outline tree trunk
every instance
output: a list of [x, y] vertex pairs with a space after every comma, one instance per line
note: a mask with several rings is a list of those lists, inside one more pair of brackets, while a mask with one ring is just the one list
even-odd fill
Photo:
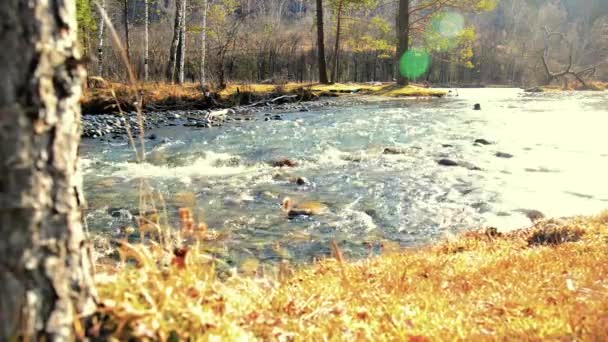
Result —
[[147, 83], [149, 76], [149, 5], [148, 0], [144, 0], [144, 38], [144, 79]]
[[337, 12], [336, 34], [334, 50], [334, 60], [332, 68], [332, 83], [338, 82], [339, 55], [339, 42], [341, 26], [341, 14], [342, 10], [343, 0], [339, 0]]
[[130, 52], [129, 27], [127, 26], [129, 25], [128, 10], [128, 0], [124, 0], [123, 14], [124, 18], [125, 41], [125, 45], [126, 53], [130, 64], [131, 57]]
[[76, 50], [77, 30], [74, 1], [50, 0], [11, 1], [3, 0], [0, 4], [3, 22], [0, 37], [0, 75], [4, 75], [0, 87], [0, 202], [0, 337], [1, 341], [24, 340], [74, 340], [73, 325], [78, 316], [90, 314], [95, 309], [90, 252], [84, 236], [80, 211], [83, 205], [81, 176], [78, 167], [78, 148], [80, 137], [80, 112], [79, 101], [84, 73], [83, 63]]
[[409, 6], [410, 0], [399, 0], [397, 19], [396, 27], [397, 31], [397, 41], [398, 41], [395, 61], [397, 66], [397, 74], [396, 76], [397, 84], [404, 86], [408, 84], [408, 80], [406, 76], [401, 73], [400, 66], [400, 60], [401, 58], [409, 48]]
[[[105, 23], [103, 18], [101, 14], [99, 19], [98, 38], [98, 49], [97, 53], [98, 57], [98, 75], [99, 77], [103, 77], [103, 57], [104, 35], [104, 27]], [[100, 2], [100, 6], [103, 11], [105, 11], [105, 0], [101, 0]]]
[[181, 32], [181, 28], [182, 8], [183, 10], [182, 1], [184, 0], [176, 0], [176, 7], [173, 36], [170, 50], [168, 66], [167, 67], [167, 76], [168, 80], [172, 83], [176, 81], [176, 75], [178, 64], [178, 53], [180, 41]]
[[186, 43], [186, 4], [187, 0], [181, 0], [182, 12], [180, 24], [180, 42], [179, 56], [178, 79], [178, 83], [183, 85], [184, 81], [185, 65]]
[[325, 56], [324, 36], [323, 19], [323, 11], [322, 4], [323, 0], [316, 0], [317, 29], [318, 60], [319, 78], [319, 82], [323, 84], [328, 84], [327, 70]]
[[206, 51], [207, 29], [207, 22], [208, 4], [208, 0], [203, 0], [203, 16], [202, 21], [201, 42], [201, 46], [200, 79], [201, 85], [203, 88], [206, 83], [205, 65], [206, 59]]

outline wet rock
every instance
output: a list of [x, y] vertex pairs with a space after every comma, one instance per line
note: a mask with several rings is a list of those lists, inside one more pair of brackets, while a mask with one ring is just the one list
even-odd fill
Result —
[[296, 177], [295, 179], [295, 183], [298, 185], [302, 186], [309, 185], [311, 184], [310, 180], [304, 177]]
[[129, 222], [133, 220], [133, 216], [131, 212], [127, 209], [123, 208], [109, 208], [107, 212], [112, 217], [122, 222]]
[[392, 154], [390, 155], [405, 154], [406, 152], [406, 150], [396, 147], [388, 147], [383, 150], [383, 154]]
[[478, 103], [476, 103], [473, 108], [475, 110], [481, 110], [481, 105]]
[[230, 157], [232, 158], [224, 159], [219, 159], [217, 160], [213, 163], [215, 167], [238, 167], [241, 163], [241, 161], [239, 157]]
[[514, 156], [511, 154], [502, 152], [498, 152], [494, 155], [497, 157], [502, 158], [511, 158]]
[[442, 144], [441, 146], [445, 148], [451, 148], [455, 146], [451, 144], [450, 144]]
[[282, 159], [271, 161], [270, 164], [274, 167], [296, 167], [298, 163], [289, 159], [285, 158], [286, 159]]
[[514, 211], [524, 214], [527, 217], [534, 223], [543, 219], [545, 216], [543, 213], [537, 210], [533, 209], [518, 209]]
[[444, 166], [448, 166], [452, 167], [455, 166], [459, 166], [461, 165], [457, 162], [450, 159], [445, 159], [445, 158], [437, 161], [438, 164]]
[[481, 145], [491, 145], [494, 143], [492, 142], [491, 142], [485, 139], [479, 138], [481, 139], [476, 139], [474, 142], [474, 144]]
[[152, 140], [156, 140], [157, 138], [158, 137], [154, 134], [150, 134], [147, 138], [147, 139]]

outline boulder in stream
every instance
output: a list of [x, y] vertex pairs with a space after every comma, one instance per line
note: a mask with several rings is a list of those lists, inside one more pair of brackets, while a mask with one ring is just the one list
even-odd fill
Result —
[[450, 159], [448, 159], [444, 158], [437, 161], [438, 164], [444, 166], [451, 166], [451, 167], [455, 166], [459, 166], [461, 165], [457, 162]]
[[494, 155], [497, 157], [502, 158], [512, 158], [513, 156], [513, 155], [508, 153], [502, 152], [498, 152]]
[[474, 140], [474, 144], [479, 145], [491, 145], [494, 143], [482, 138], [481, 138]]
[[271, 161], [270, 164], [274, 167], [295, 167], [298, 165], [297, 162], [291, 160], [286, 158], [282, 159], [280, 159]]

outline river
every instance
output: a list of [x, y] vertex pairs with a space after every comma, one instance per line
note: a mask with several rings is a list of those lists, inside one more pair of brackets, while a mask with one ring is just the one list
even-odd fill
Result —
[[[143, 178], [163, 196], [170, 221], [175, 224], [179, 206], [191, 206], [210, 228], [223, 232], [223, 239], [212, 243], [215, 252], [233, 263], [248, 257], [271, 262], [285, 259], [303, 263], [328, 254], [330, 240], [335, 239], [348, 256], [361, 257], [383, 245], [411, 246], [428, 243], [464, 229], [486, 226], [507, 230], [530, 226], [524, 210], [538, 210], [550, 217], [596, 213], [608, 207], [608, 147], [606, 140], [608, 125], [608, 92], [588, 92], [529, 94], [517, 89], [459, 89], [443, 99], [421, 100], [401, 100], [367, 97], [340, 98], [336, 105], [307, 112], [284, 113], [283, 120], [264, 121], [264, 113], [257, 114], [255, 120], [202, 129], [167, 127], [152, 132], [159, 138], [146, 144], [148, 163], [136, 164], [132, 149], [127, 144], [85, 139], [81, 147], [89, 228], [96, 234], [117, 236], [126, 219], [115, 213], [121, 208], [134, 211], [138, 207], [139, 179]], [[328, 212], [322, 215], [289, 219], [280, 209], [281, 200], [288, 196], [296, 201], [313, 200], [327, 204]], [[273, 168], [267, 161], [288, 158], [299, 163], [295, 168]], [[437, 164], [439, 159], [450, 159], [465, 166], [444, 166]], [[305, 177], [308, 183], [297, 185], [289, 177]], [[383, 154], [386, 147], [399, 149], [399, 154]], [[487, 139], [491, 145], [473, 144], [476, 139]], [[480, 103], [483, 110], [473, 111], [474, 103]]]

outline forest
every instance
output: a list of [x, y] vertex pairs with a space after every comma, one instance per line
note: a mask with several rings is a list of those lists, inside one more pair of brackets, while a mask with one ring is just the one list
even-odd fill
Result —
[[[428, 0], [410, 1], [348, 0], [303, 1], [293, 0], [102, 0], [99, 6], [106, 10], [119, 35], [139, 78], [151, 81], [211, 82], [219, 85], [228, 82], [319, 82], [319, 48], [323, 49], [323, 63], [327, 65], [328, 80], [335, 82], [387, 82], [395, 79], [398, 61], [395, 57], [398, 43], [398, 9], [408, 8], [407, 33], [409, 45], [422, 53], [430, 66], [422, 72], [411, 75], [413, 80], [438, 85], [507, 85], [528, 87], [546, 83], [548, 78], [543, 61], [544, 53], [550, 70], [562, 70], [572, 58], [571, 69], [604, 80], [608, 77], [608, 3], [600, 0], [472, 0], [462, 1]], [[80, 43], [88, 61], [87, 66], [90, 75], [97, 75], [113, 80], [124, 81], [125, 70], [117, 48], [107, 37], [107, 30], [92, 0], [77, 0], [80, 29]], [[169, 70], [175, 62], [176, 75]], [[548, 32], [557, 34], [545, 38]]]

